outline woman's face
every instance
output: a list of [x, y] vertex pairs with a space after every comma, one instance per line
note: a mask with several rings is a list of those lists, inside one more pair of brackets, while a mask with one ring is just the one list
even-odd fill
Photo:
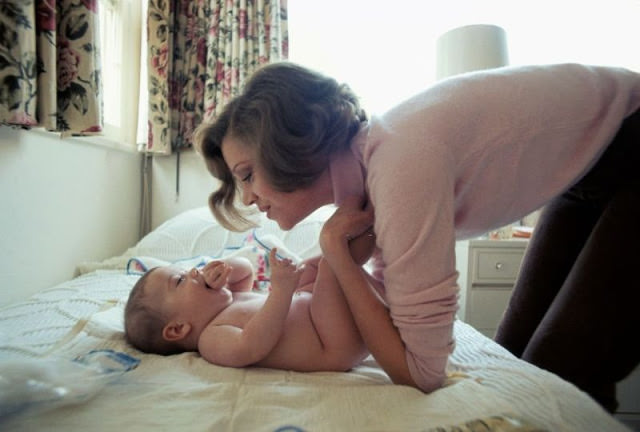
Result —
[[[268, 218], [277, 222], [281, 229], [288, 230], [292, 228], [303, 219], [321, 206], [333, 202], [330, 181], [322, 178], [309, 188], [295, 190], [291, 192], [282, 192], [275, 189], [270, 185], [262, 168], [258, 163], [255, 151], [234, 136], [228, 134], [223, 140], [221, 148], [224, 160], [235, 178], [240, 190], [243, 204], [248, 206], [255, 204], [261, 213], [265, 213]], [[323, 186], [325, 184], [329, 185], [329, 189]]]

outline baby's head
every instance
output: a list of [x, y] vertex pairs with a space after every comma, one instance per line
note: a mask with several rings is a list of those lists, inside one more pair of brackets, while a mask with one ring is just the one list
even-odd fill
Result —
[[200, 333], [219, 313], [232, 303], [233, 297], [226, 285], [212, 286], [207, 284], [201, 271], [197, 269], [186, 270], [176, 267], [168, 266], [153, 268], [140, 278], [131, 291], [125, 310], [125, 337], [129, 343], [144, 352], [166, 355], [189, 351], [196, 351]]
[[158, 266], [146, 272], [137, 282], [130, 293], [125, 309], [124, 322], [126, 341], [143, 352], [168, 355], [185, 351], [177, 342], [166, 340], [163, 336], [163, 330], [169, 318], [163, 313], [161, 299], [154, 298], [155, 290], [146, 289], [153, 281], [153, 273], [159, 271]]

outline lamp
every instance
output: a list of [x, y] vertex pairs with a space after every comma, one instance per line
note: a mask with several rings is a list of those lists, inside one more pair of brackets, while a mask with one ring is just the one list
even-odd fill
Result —
[[501, 27], [485, 24], [475, 24], [452, 29], [441, 35], [437, 40], [436, 53], [437, 57], [436, 68], [436, 78], [440, 79], [461, 73], [504, 66], [508, 64], [508, 57], [506, 33]]

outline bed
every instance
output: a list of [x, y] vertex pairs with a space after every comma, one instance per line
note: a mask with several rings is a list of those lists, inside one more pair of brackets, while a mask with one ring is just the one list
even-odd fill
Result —
[[288, 233], [282, 232], [271, 221], [261, 220], [261, 227], [246, 233], [230, 233], [215, 223], [206, 207], [186, 211], [164, 223], [122, 254], [101, 262], [80, 263], [78, 277], [38, 293], [28, 300], [0, 309], [0, 429], [5, 431], [136, 430], [248, 431], [627, 431], [626, 427], [605, 412], [583, 392], [554, 375], [519, 360], [461, 320], [455, 323], [456, 349], [450, 361], [446, 386], [430, 395], [392, 382], [371, 357], [348, 373], [303, 373], [255, 368], [236, 369], [214, 366], [192, 352], [166, 357], [141, 353], [126, 344], [122, 335], [122, 312], [130, 289], [147, 267], [164, 263], [191, 266], [212, 258], [236, 254], [248, 257], [259, 270], [255, 290], [265, 290], [269, 269], [265, 254], [273, 246], [296, 260], [320, 253], [316, 238], [331, 208], [320, 209]]

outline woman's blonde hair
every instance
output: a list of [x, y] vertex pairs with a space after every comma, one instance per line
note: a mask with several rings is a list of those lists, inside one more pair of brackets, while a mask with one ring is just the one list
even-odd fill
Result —
[[231, 100], [213, 123], [204, 124], [196, 131], [195, 146], [204, 157], [210, 173], [219, 180], [222, 185], [209, 197], [209, 205], [216, 219], [228, 229], [239, 231], [250, 227], [251, 223], [245, 212], [236, 206], [237, 185], [222, 156], [221, 145], [225, 136], [230, 135], [237, 139], [258, 155], [258, 162], [272, 187], [283, 192], [289, 192], [310, 186], [328, 166], [332, 155], [347, 150], [352, 139], [367, 118], [359, 103], [358, 99], [348, 86], [312, 70], [289, 62], [280, 62], [264, 66], [256, 71], [247, 82], [242, 93]]

